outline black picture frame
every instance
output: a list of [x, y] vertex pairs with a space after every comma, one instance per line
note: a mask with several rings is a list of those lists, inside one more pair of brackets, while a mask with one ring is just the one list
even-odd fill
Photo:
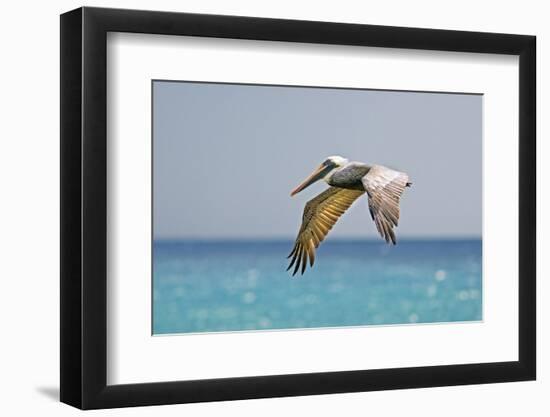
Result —
[[[83, 7], [61, 15], [61, 353], [61, 401], [82, 409], [89, 409], [290, 396], [532, 380], [536, 377], [536, 135], [535, 127], [536, 85], [536, 38], [532, 36], [274, 19]], [[519, 361], [504, 362], [265, 376], [118, 385], [107, 385], [107, 318], [106, 307], [107, 181], [106, 40], [108, 32], [122, 32], [328, 44], [519, 55], [519, 330]]]

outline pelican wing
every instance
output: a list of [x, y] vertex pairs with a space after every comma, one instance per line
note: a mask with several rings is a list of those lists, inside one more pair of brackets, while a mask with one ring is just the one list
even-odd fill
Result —
[[294, 264], [293, 276], [300, 268], [303, 275], [309, 258], [310, 266], [313, 266], [315, 258], [315, 250], [323, 240], [340, 217], [364, 191], [360, 190], [352, 190], [335, 187], [331, 187], [306, 203], [303, 214], [302, 224], [297, 236], [294, 247], [288, 257], [292, 258], [287, 270], [291, 269]]
[[397, 171], [378, 165], [373, 165], [367, 175], [363, 177], [362, 181], [368, 195], [370, 213], [378, 231], [387, 243], [396, 243], [396, 239], [393, 227], [398, 225], [399, 216], [400, 214], [399, 203], [400, 197], [408, 183], [408, 175], [402, 172]]

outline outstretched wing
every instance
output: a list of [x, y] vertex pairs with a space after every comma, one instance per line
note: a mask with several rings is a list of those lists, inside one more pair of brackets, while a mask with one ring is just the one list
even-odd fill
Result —
[[389, 243], [396, 244], [396, 239], [393, 227], [397, 226], [400, 213], [399, 204], [401, 195], [408, 184], [409, 179], [407, 174], [378, 165], [371, 167], [370, 171], [363, 177], [362, 181], [368, 195], [370, 213], [381, 236]]
[[309, 201], [308, 201], [304, 209], [302, 223], [293, 249], [287, 258], [292, 258], [287, 270], [291, 269], [294, 264], [293, 276], [300, 268], [303, 275], [309, 258], [310, 266], [313, 266], [315, 258], [315, 250], [323, 240], [342, 214], [349, 208], [356, 199], [365, 192], [361, 190], [351, 190], [335, 187], [331, 187]]

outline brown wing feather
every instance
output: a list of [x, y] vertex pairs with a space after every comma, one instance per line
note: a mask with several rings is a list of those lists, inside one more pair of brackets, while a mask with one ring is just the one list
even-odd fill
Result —
[[301, 269], [301, 273], [304, 273], [308, 260], [312, 267], [315, 260], [315, 250], [321, 243], [342, 214], [351, 206], [356, 199], [365, 192], [361, 190], [351, 190], [335, 187], [331, 187], [306, 203], [303, 214], [302, 224], [297, 237], [293, 249], [287, 258], [292, 258], [287, 270], [290, 270], [294, 265], [293, 276]]
[[368, 195], [370, 213], [378, 231], [387, 243], [391, 243], [396, 244], [396, 238], [393, 229], [398, 224], [400, 213], [399, 204], [401, 195], [408, 184], [409, 179], [407, 174], [387, 168], [383, 166], [374, 165], [362, 181]]

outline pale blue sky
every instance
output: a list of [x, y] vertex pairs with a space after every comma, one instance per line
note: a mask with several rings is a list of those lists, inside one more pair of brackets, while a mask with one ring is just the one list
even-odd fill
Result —
[[[340, 155], [352, 160], [385, 165], [407, 172], [414, 184], [402, 197], [400, 226], [396, 229], [398, 238], [431, 237], [481, 237], [482, 159], [482, 95], [475, 95], [293, 87], [154, 81], [154, 145], [154, 238], [294, 238], [300, 225], [303, 207], [307, 201], [328, 186], [321, 181], [292, 198], [289, 192], [329, 155]], [[376, 230], [368, 212], [367, 199], [361, 197], [331, 230], [331, 237], [376, 238]]]

